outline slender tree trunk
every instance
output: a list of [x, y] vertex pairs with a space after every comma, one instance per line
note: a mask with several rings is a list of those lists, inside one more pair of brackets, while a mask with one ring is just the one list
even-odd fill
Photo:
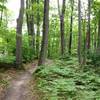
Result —
[[19, 18], [18, 16], [17, 22], [16, 35], [16, 65], [18, 66], [22, 65], [22, 28], [23, 22], [24, 8], [24, 0], [21, 0], [20, 3], [21, 5], [19, 13]]
[[[26, 11], [26, 15], [27, 27], [29, 38], [29, 45], [34, 54], [35, 54], [35, 35], [34, 22], [34, 16], [32, 12], [31, 14], [27, 11]], [[32, 11], [33, 13], [33, 6], [32, 8], [33, 4], [32, 6], [33, 2], [32, 0], [26, 0], [26, 10], [28, 10]]]
[[58, 11], [60, 19], [60, 27], [61, 41], [61, 55], [63, 56], [65, 52], [65, 40], [64, 36], [65, 38], [64, 33], [64, 20], [65, 10], [65, 6], [66, 0], [63, 0], [62, 5], [62, 11], [60, 13], [60, 7], [59, 0], [58, 1]]
[[38, 65], [41, 65], [45, 63], [45, 60], [47, 56], [48, 44], [48, 39], [49, 25], [49, 0], [45, 0], [44, 3], [44, 13], [43, 26], [43, 33], [42, 42], [41, 49], [40, 56], [39, 60]]
[[98, 26], [98, 40], [97, 49], [97, 53], [100, 54], [100, 11], [99, 9], [99, 13]]
[[88, 22], [87, 29], [86, 42], [86, 47], [88, 51], [90, 48], [90, 18], [91, 6], [91, 0], [88, 0]]
[[82, 20], [83, 30], [82, 32], [84, 33], [83, 36], [83, 50], [82, 48], [83, 55], [83, 59], [82, 64], [85, 65], [86, 63], [86, 16], [85, 19]]
[[0, 19], [0, 27], [2, 25], [2, 21], [3, 11], [3, 7], [2, 9]]
[[62, 14], [60, 16], [60, 25], [61, 37], [61, 54], [64, 55], [65, 51], [65, 42], [64, 29], [64, 18], [65, 10], [65, 6], [66, 0], [63, 0], [62, 10]]
[[86, 12], [84, 7], [85, 15], [85, 19], [83, 21], [83, 30], [84, 36], [83, 34], [84, 38], [83, 36], [84, 40], [84, 46], [83, 51], [84, 55], [83, 53], [83, 58], [82, 65], [85, 65], [86, 63]]
[[97, 30], [96, 32], [97, 28], [96, 24], [94, 24], [94, 50], [96, 50], [97, 44]]
[[38, 59], [39, 55], [39, 50], [40, 52], [39, 48], [40, 49], [39, 37], [40, 39], [40, 15], [39, 10], [40, 12], [39, 6], [39, 2], [41, 1], [37, 0], [37, 6], [38, 4], [37, 13], [37, 30], [36, 43], [36, 55]]
[[72, 38], [73, 26], [73, 12], [74, 0], [71, 0], [71, 11], [70, 24], [70, 31], [69, 44], [69, 51], [68, 51], [70, 55], [71, 53], [72, 42]]
[[82, 60], [81, 55], [81, 38], [82, 40], [81, 33], [82, 35], [81, 30], [81, 2], [82, 1], [78, 0], [78, 60], [81, 65], [81, 58]]
[[[1, 10], [0, 21], [0, 27], [2, 24], [2, 22], [4, 9], [2, 6]], [[4, 0], [3, 2], [3, 7], [4, 5]]]
[[33, 8], [34, 0], [31, 0], [32, 8], [32, 12], [33, 10], [31, 17], [31, 23], [30, 21], [31, 27], [31, 32], [33, 35], [33, 39], [32, 37], [33, 41], [33, 53], [35, 56], [35, 34], [34, 21], [34, 9]]

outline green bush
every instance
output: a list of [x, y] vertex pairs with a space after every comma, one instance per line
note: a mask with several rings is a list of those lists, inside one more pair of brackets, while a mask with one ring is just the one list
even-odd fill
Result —
[[[0, 33], [2, 32], [2, 34], [0, 34], [0, 57], [0, 62], [5, 63], [11, 63], [15, 62], [15, 58], [16, 48], [16, 31], [14, 29], [8, 30], [4, 28], [0, 28]], [[28, 62], [32, 60], [33, 60], [34, 55], [33, 54], [33, 50], [29, 47], [28, 34], [26, 33], [24, 34], [23, 35], [23, 39], [22, 37], [23, 41], [22, 48], [22, 52], [23, 62], [27, 62], [28, 60]]]
[[10, 55], [8, 56], [1, 56], [0, 58], [0, 62], [3, 63], [14, 63], [15, 61], [15, 56]]
[[100, 66], [100, 54], [98, 54], [95, 52], [90, 52], [88, 56], [89, 60], [90, 58], [90, 63], [95, 66]]
[[23, 62], [28, 62], [32, 60], [33, 60], [34, 56], [34, 54], [33, 56], [34, 52], [33, 49], [29, 47], [29, 43], [28, 39], [29, 41], [28, 36], [29, 35], [25, 34], [23, 36], [23, 41], [22, 52]]

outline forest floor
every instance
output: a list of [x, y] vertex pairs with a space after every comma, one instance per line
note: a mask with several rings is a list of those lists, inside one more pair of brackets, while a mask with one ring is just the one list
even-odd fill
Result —
[[[89, 64], [91, 65], [79, 66], [79, 65], [76, 57], [69, 57], [71, 58], [61, 59], [63, 60], [56, 59], [52, 61], [54, 62], [49, 62], [49, 64], [42, 66], [38, 67], [34, 74], [33, 75], [33, 79], [31, 83], [30, 81], [30, 89], [33, 93], [34, 96], [34, 90], [39, 96], [41, 98], [36, 100], [100, 100], [100, 66], [94, 67], [96, 66]], [[35, 83], [35, 87], [32, 83], [32, 82]]]
[[[67, 61], [63, 59], [64, 60], [48, 60], [46, 61], [46, 65], [42, 66], [41, 66], [37, 68], [37, 62], [32, 63], [30, 64], [26, 64], [25, 67], [26, 70], [24, 71], [17, 71], [13, 69], [8, 70], [1, 74], [0, 75], [1, 76], [3, 76], [2, 80], [2, 82], [0, 78], [0, 89], [2, 86], [2, 90], [0, 93], [0, 97], [2, 92], [4, 94], [0, 100], [100, 100], [100, 69], [99, 65], [96, 69], [94, 66], [88, 65], [81, 67], [83, 66], [79, 66], [77, 59], [74, 57], [67, 59]], [[6, 89], [4, 88], [7, 87]], [[2, 84], [4, 85], [1, 85]], [[4, 91], [5, 90], [7, 91]]]
[[30, 85], [28, 85], [32, 77], [32, 73], [36, 70], [36, 64], [32, 63], [34, 64], [29, 64], [25, 66], [27, 66], [25, 71], [21, 70], [23, 71], [18, 70], [20, 71], [16, 71], [15, 69], [10, 69], [2, 73], [2, 71], [0, 75], [2, 79], [2, 81], [0, 81], [1, 82], [0, 85], [0, 100], [31, 100], [31, 98], [33, 98], [34, 97], [34, 99], [35, 100], [36, 96], [35, 97], [33, 96], [34, 95], [30, 96], [30, 94], [28, 90], [28, 86]]

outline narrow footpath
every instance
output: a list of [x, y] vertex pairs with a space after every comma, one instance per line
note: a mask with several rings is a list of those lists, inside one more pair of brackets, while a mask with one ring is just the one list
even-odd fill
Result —
[[26, 88], [32, 77], [32, 72], [33, 74], [36, 69], [36, 66], [33, 66], [33, 67], [29, 69], [30, 70], [23, 72], [19, 77], [18, 75], [17, 79], [13, 80], [10, 85], [6, 91], [4, 96], [3, 96], [2, 100], [26, 100], [27, 90], [27, 88]]

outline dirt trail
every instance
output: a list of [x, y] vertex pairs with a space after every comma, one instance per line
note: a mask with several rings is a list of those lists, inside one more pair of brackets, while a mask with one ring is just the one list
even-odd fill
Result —
[[34, 68], [31, 68], [27, 71], [22, 73], [18, 78], [12, 81], [5, 94], [3, 98], [1, 99], [4, 100], [26, 100], [27, 91], [27, 87], [26, 89], [27, 85], [31, 79], [32, 74], [36, 69], [36, 67], [32, 67]]

